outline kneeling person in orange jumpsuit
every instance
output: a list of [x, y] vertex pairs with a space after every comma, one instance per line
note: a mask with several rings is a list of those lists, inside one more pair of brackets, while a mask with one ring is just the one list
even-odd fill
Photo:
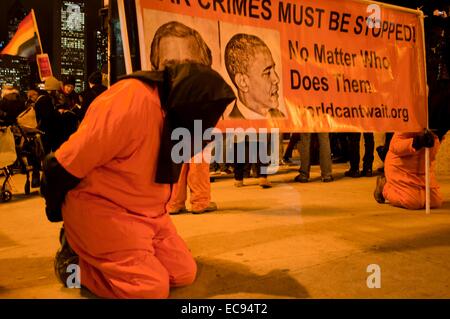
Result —
[[169, 287], [191, 284], [196, 277], [196, 264], [188, 248], [177, 232], [165, 208], [171, 195], [171, 185], [177, 181], [182, 166], [171, 161], [171, 149], [176, 143], [170, 139], [172, 131], [178, 127], [187, 128], [193, 137], [193, 124], [195, 119], [201, 119], [205, 128], [214, 127], [226, 107], [235, 98], [232, 90], [216, 72], [205, 66], [188, 63], [168, 67], [163, 71], [144, 72], [118, 82], [93, 102], [77, 132], [53, 154], [46, 158], [44, 165], [44, 176], [41, 190], [46, 200], [46, 211], [49, 221], [64, 221], [64, 232], [62, 238], [62, 246], [55, 259], [55, 269], [61, 281], [66, 284], [68, 275], [66, 271], [70, 263], [79, 264], [82, 285], [98, 296], [110, 298], [168, 298]]
[[377, 185], [374, 194], [375, 199], [380, 203], [384, 203], [386, 199], [391, 205], [408, 209], [421, 209], [425, 207], [425, 148], [430, 148], [430, 180], [431, 208], [439, 208], [442, 204], [442, 198], [436, 178], [435, 171], [435, 159], [440, 145], [439, 138], [428, 130], [426, 133], [395, 133], [392, 139], [385, 161], [385, 176], [379, 176], [377, 180]]

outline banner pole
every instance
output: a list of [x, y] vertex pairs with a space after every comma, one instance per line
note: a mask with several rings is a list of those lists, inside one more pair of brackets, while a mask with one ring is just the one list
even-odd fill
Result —
[[145, 39], [144, 32], [143, 15], [143, 11], [141, 6], [141, 2], [140, 0], [136, 0], [136, 12], [138, 31], [139, 46], [140, 50], [141, 62], [141, 70], [150, 70], [151, 66], [148, 61], [149, 61], [147, 56], [146, 54]]
[[37, 23], [34, 12], [34, 9], [31, 9], [32, 16], [34, 24], [36, 28], [36, 31], [38, 39], [40, 50], [40, 54], [43, 54], [44, 53], [42, 47], [40, 36]]
[[426, 186], [425, 184], [426, 190], [426, 214], [428, 215], [431, 213], [430, 208], [430, 200], [431, 202], [430, 193], [430, 150], [431, 149], [427, 148], [425, 150], [425, 172]]
[[[431, 214], [430, 205], [431, 200], [430, 187], [430, 151], [428, 147], [425, 150], [425, 207], [425, 211], [427, 215]], [[420, 14], [420, 18], [423, 37], [423, 49], [424, 61], [425, 61], [424, 65], [425, 79], [427, 79], [426, 51], [425, 31], [424, 20], [424, 16], [423, 11], [419, 10]], [[427, 131], [429, 130], [429, 125], [428, 102], [428, 96], [429, 92], [427, 83], [426, 81], [427, 86], [425, 104], [426, 105]]]
[[120, 23], [123, 51], [124, 49], [124, 54], [126, 73], [129, 74], [133, 72], [132, 67], [131, 57], [129, 43], [128, 33], [126, 20], [127, 18], [125, 12], [124, 0], [117, 0], [119, 16]]

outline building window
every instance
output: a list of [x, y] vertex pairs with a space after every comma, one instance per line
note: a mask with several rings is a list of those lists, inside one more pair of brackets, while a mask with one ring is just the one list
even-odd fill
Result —
[[72, 1], [62, 1], [61, 16], [61, 75], [64, 77], [70, 75], [76, 78], [76, 88], [79, 92], [85, 89], [85, 84], [84, 82], [86, 65], [85, 56], [85, 43], [86, 39], [85, 28], [85, 6], [84, 2]]

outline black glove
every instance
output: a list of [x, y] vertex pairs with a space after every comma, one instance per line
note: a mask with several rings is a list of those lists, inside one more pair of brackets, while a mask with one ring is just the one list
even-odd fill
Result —
[[430, 131], [426, 131], [425, 133], [418, 135], [414, 137], [412, 147], [417, 151], [424, 147], [429, 148], [433, 147], [434, 145], [434, 134]]
[[41, 184], [41, 195], [45, 198], [46, 204], [46, 208], [45, 208], [47, 217], [50, 222], [59, 222], [63, 220], [62, 215], [62, 205], [68, 191], [76, 187], [81, 180], [67, 172], [58, 162], [53, 153], [44, 158], [43, 173]]

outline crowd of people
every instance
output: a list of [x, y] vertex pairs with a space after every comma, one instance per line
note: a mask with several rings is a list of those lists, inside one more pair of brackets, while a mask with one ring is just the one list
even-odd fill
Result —
[[[3, 126], [20, 124], [28, 129], [35, 129], [41, 133], [40, 138], [43, 148], [42, 152], [44, 156], [58, 149], [77, 129], [92, 101], [100, 94], [107, 89], [102, 83], [103, 76], [99, 70], [91, 74], [89, 78], [89, 88], [81, 93], [75, 92], [75, 78], [71, 76], [64, 77], [64, 81], [60, 81], [53, 76], [46, 79], [43, 85], [43, 89], [36, 87], [29, 88], [25, 93], [20, 92], [19, 88], [6, 84], [1, 87], [0, 112], [0, 119]], [[27, 160], [32, 164], [32, 172], [31, 187], [39, 187], [40, 183], [40, 160], [30, 155]], [[18, 139], [16, 144], [20, 144], [20, 139]], [[22, 167], [21, 170], [26, 169]]]
[[102, 83], [102, 74], [99, 70], [90, 75], [89, 80], [89, 88], [83, 92], [79, 93], [75, 92], [75, 78], [71, 76], [66, 76], [62, 82], [52, 76], [46, 79], [43, 85], [43, 89], [37, 87], [31, 88], [26, 91], [26, 95], [21, 95], [18, 88], [11, 85], [3, 85], [1, 89], [2, 90], [0, 104], [0, 117], [4, 123], [8, 124], [15, 123], [19, 116], [30, 108], [33, 108], [36, 116], [37, 128], [45, 133], [42, 137], [46, 154], [57, 149], [75, 131], [83, 118], [89, 106], [96, 96], [100, 95], [107, 88]]

